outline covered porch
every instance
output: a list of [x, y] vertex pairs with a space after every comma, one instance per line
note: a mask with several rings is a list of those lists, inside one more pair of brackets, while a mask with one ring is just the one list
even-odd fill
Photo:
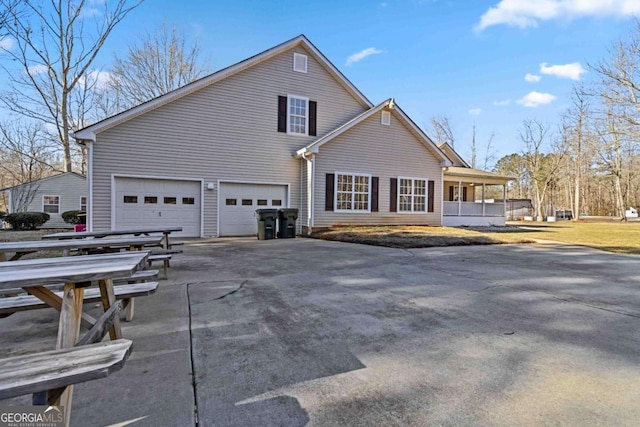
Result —
[[[442, 222], [444, 226], [504, 226], [506, 217], [507, 184], [512, 178], [476, 169], [463, 167], [449, 167], [444, 169], [443, 197], [443, 217]], [[499, 198], [499, 202], [494, 201]]]

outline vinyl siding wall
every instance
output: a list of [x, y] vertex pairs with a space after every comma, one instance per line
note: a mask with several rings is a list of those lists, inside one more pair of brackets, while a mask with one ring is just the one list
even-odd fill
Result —
[[[300, 185], [301, 176], [300, 161], [291, 156], [294, 152], [318, 137], [361, 113], [366, 108], [357, 101], [303, 48], [296, 47], [193, 93], [116, 126], [99, 134], [93, 150], [93, 227], [97, 230], [111, 228], [111, 174], [203, 179], [205, 183], [228, 180], [253, 182], [289, 183], [291, 187], [289, 207], [299, 208], [301, 204]], [[278, 95], [300, 95], [317, 102], [317, 137], [304, 137], [277, 132]], [[217, 235], [217, 189], [212, 191], [204, 189], [204, 236]], [[308, 55], [308, 73], [293, 72], [293, 51]]]
[[[378, 113], [321, 147], [316, 157], [315, 194], [315, 214], [314, 227], [325, 227], [341, 224], [418, 224], [441, 225], [442, 187], [442, 169], [439, 161], [413, 133], [399, 121], [392, 112], [390, 126], [380, 125], [381, 114]], [[346, 172], [366, 174], [379, 178], [379, 212], [363, 213], [356, 213], [325, 211], [326, 173]], [[434, 204], [434, 213], [404, 213], [390, 212], [390, 179], [399, 177], [420, 178], [435, 181]]]
[[[67, 173], [32, 184], [32, 189], [37, 192], [26, 210], [36, 212], [43, 212], [43, 196], [59, 196], [59, 214], [50, 213], [50, 220], [45, 223], [41, 228], [72, 228], [72, 225], [65, 223], [61, 215], [64, 211], [76, 210], [80, 210], [80, 198], [88, 195], [87, 183], [85, 178], [71, 173]], [[25, 185], [11, 190], [12, 192], [23, 191], [31, 191]]]

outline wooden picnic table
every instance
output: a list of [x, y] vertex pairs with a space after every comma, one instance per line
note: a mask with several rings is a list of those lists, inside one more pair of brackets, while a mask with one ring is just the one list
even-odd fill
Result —
[[68, 232], [62, 232], [50, 234], [42, 236], [42, 239], [47, 240], [54, 239], [61, 240], [87, 238], [89, 237], [96, 238], [101, 238], [113, 236], [129, 235], [133, 235], [135, 236], [162, 233], [164, 238], [163, 243], [164, 249], [170, 249], [169, 235], [173, 232], [181, 232], [183, 227], [156, 227], [154, 228], [149, 228], [127, 229], [103, 231]]
[[[113, 279], [129, 277], [146, 264], [149, 253], [145, 251], [122, 254], [108, 254], [63, 258], [51, 258], [36, 260], [15, 261], [10, 263], [0, 263], [0, 289], [19, 287], [60, 311], [56, 349], [72, 348], [79, 342], [80, 328], [83, 311], [84, 289], [92, 285], [92, 281], [97, 281], [100, 289], [102, 303], [105, 313], [97, 322], [101, 323], [110, 321], [109, 334], [112, 341], [123, 338], [118, 317], [113, 315], [113, 307], [116, 303], [113, 285]], [[68, 424], [71, 405], [72, 385], [64, 387], [64, 391], [56, 391], [55, 400], [46, 402], [52, 405], [64, 405], [66, 418]], [[65, 282], [62, 298], [43, 285]], [[95, 333], [92, 328], [88, 334]]]
[[125, 237], [98, 239], [66, 240], [54, 241], [29, 241], [0, 243], [0, 261], [7, 261], [7, 253], [15, 253], [9, 260], [14, 262], [27, 254], [40, 251], [58, 250], [62, 250], [64, 255], [68, 255], [71, 250], [110, 249], [128, 248], [130, 250], [139, 250], [146, 246], [161, 244], [163, 236], [132, 236], [130, 237]]

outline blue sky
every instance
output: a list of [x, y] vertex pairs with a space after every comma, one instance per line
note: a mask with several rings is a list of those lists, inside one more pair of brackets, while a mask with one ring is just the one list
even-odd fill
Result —
[[536, 119], [556, 124], [566, 108], [573, 84], [591, 79], [587, 64], [603, 59], [614, 41], [627, 35], [633, 25], [632, 14], [640, 14], [640, 0], [429, 0], [217, 1], [147, 0], [117, 27], [96, 63], [97, 68], [108, 69], [114, 52], [123, 50], [130, 41], [164, 23], [174, 24], [189, 37], [199, 38], [204, 56], [209, 59], [212, 70], [225, 67], [301, 34], [306, 35], [374, 104], [392, 96], [419, 126], [426, 127], [434, 114], [449, 116], [456, 139], [456, 148], [464, 157], [469, 158], [472, 127], [476, 123], [478, 144], [482, 147], [493, 132], [497, 157], [522, 150], [517, 131], [524, 119]]

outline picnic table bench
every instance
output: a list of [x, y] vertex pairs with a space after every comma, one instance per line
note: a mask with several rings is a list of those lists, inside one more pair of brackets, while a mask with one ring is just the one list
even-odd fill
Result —
[[27, 394], [33, 394], [62, 388], [70, 385], [106, 377], [110, 374], [122, 368], [131, 351], [132, 341], [125, 339], [120, 339], [108, 342], [54, 350], [33, 354], [22, 355], [0, 359], [0, 400]]
[[160, 244], [162, 240], [162, 236], [135, 236], [133, 237], [124, 237], [104, 239], [63, 240], [59, 241], [36, 241], [8, 242], [0, 243], [0, 261], [7, 261], [6, 253], [15, 253], [8, 261], [14, 261], [19, 259], [24, 255], [40, 251], [62, 250], [64, 255], [68, 255], [71, 250], [76, 250], [87, 251], [93, 249], [97, 249], [112, 250], [126, 248], [130, 250], [139, 250], [148, 245]]

